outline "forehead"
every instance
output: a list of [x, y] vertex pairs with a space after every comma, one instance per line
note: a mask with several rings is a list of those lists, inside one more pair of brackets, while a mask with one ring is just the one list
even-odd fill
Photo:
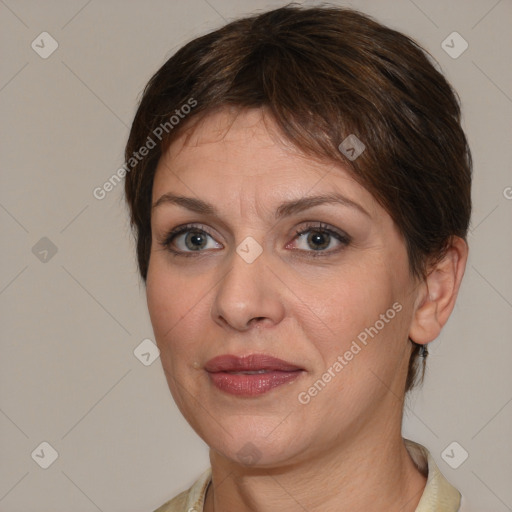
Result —
[[207, 182], [220, 182], [227, 187], [250, 186], [271, 190], [276, 187], [294, 189], [298, 193], [304, 194], [314, 187], [316, 192], [337, 189], [354, 189], [355, 194], [368, 196], [366, 200], [371, 200], [372, 196], [354, 180], [350, 172], [340, 164], [307, 155], [284, 138], [272, 118], [262, 109], [237, 110], [225, 108], [212, 114], [208, 114], [174, 140], [158, 164], [154, 182], [153, 196], [161, 192], [163, 187], [172, 185], [182, 188], [188, 183]]
[[[225, 171], [233, 170], [238, 174], [248, 176], [263, 173], [271, 167], [274, 172], [279, 168], [306, 168], [312, 172], [322, 174], [326, 172], [326, 167], [332, 165], [301, 153], [300, 149], [284, 138], [271, 116], [262, 109], [249, 109], [243, 110], [226, 108], [207, 115], [176, 139], [171, 145], [165, 156], [168, 162], [172, 162], [174, 168], [181, 169], [186, 164], [196, 163], [199, 159], [206, 165], [212, 162], [223, 163]], [[243, 165], [238, 164], [238, 160], [243, 161]]]

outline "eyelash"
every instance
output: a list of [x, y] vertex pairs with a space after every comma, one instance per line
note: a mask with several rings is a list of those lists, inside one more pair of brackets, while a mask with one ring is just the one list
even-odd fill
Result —
[[[307, 223], [303, 229], [296, 231], [296, 235], [294, 239], [298, 238], [311, 231], [315, 231], [322, 234], [326, 234], [335, 238], [342, 244], [342, 247], [334, 250], [324, 251], [307, 251], [297, 250], [306, 253], [311, 257], [315, 258], [320, 257], [325, 257], [337, 253], [345, 247], [349, 245], [351, 241], [351, 237], [344, 232], [335, 230], [320, 222], [321, 223]], [[176, 237], [184, 233], [192, 231], [204, 233], [212, 238], [214, 238], [203, 225], [188, 224], [176, 228], [167, 233], [159, 243], [163, 248], [175, 256], [192, 257], [205, 251], [178, 251], [171, 248], [171, 244]]]

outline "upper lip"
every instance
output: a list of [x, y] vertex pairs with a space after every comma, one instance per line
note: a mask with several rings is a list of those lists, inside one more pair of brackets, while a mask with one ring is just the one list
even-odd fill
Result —
[[239, 356], [227, 354], [218, 356], [208, 361], [205, 366], [205, 370], [212, 373], [219, 372], [257, 371], [259, 370], [280, 371], [295, 371], [303, 369], [291, 363], [269, 355], [263, 354], [252, 354], [244, 356]]

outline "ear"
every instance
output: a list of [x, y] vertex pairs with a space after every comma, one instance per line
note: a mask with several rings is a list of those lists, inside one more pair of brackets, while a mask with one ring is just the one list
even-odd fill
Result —
[[452, 237], [450, 244], [445, 256], [431, 268], [424, 282], [420, 285], [409, 336], [413, 341], [419, 344], [426, 344], [437, 338], [453, 310], [466, 265], [468, 254], [468, 247], [466, 242], [459, 237]]

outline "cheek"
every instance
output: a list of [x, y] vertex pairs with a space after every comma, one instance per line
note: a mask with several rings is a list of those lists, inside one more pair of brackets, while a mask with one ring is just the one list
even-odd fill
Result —
[[331, 279], [324, 283], [324, 287], [313, 294], [309, 294], [307, 302], [316, 310], [320, 312], [320, 318], [324, 321], [325, 327], [333, 335], [339, 336], [341, 333], [341, 339], [355, 336], [367, 327], [374, 324], [381, 314], [391, 307], [394, 301], [395, 293], [387, 277], [376, 268], [365, 268], [351, 267], [347, 272], [342, 269]]
[[148, 309], [153, 329], [159, 345], [165, 342], [163, 338], [166, 331], [169, 330], [179, 317], [177, 309], [178, 303], [175, 283], [171, 284], [166, 274], [158, 271], [154, 264], [150, 264], [146, 284], [146, 294]]
[[319, 290], [309, 295], [308, 303], [314, 312], [318, 312], [316, 322], [314, 320], [305, 328], [307, 338], [313, 343], [325, 368], [317, 368], [321, 373], [331, 366], [342, 357], [344, 387], [348, 384], [355, 390], [362, 383], [361, 378], [370, 372], [390, 378], [401, 356], [407, 334], [407, 312], [399, 289], [400, 283], [387, 272], [385, 268], [376, 265], [363, 268], [353, 267], [350, 272], [340, 271], [335, 280], [330, 281], [320, 294]]
[[148, 309], [157, 344], [164, 360], [168, 359], [176, 367], [176, 361], [194, 350], [194, 347], [204, 339], [204, 330], [207, 325], [209, 314], [205, 285], [204, 279], [199, 276], [194, 277], [186, 276], [163, 262], [153, 261], [149, 267], [146, 285], [146, 294]]
[[172, 272], [167, 269], [161, 264], [153, 260], [150, 264], [148, 271], [146, 286], [146, 293], [148, 309], [157, 343], [159, 347], [167, 346], [172, 338], [175, 331], [186, 316], [186, 312], [188, 308], [188, 298], [190, 293], [183, 293], [183, 290], [189, 290], [190, 286]]

